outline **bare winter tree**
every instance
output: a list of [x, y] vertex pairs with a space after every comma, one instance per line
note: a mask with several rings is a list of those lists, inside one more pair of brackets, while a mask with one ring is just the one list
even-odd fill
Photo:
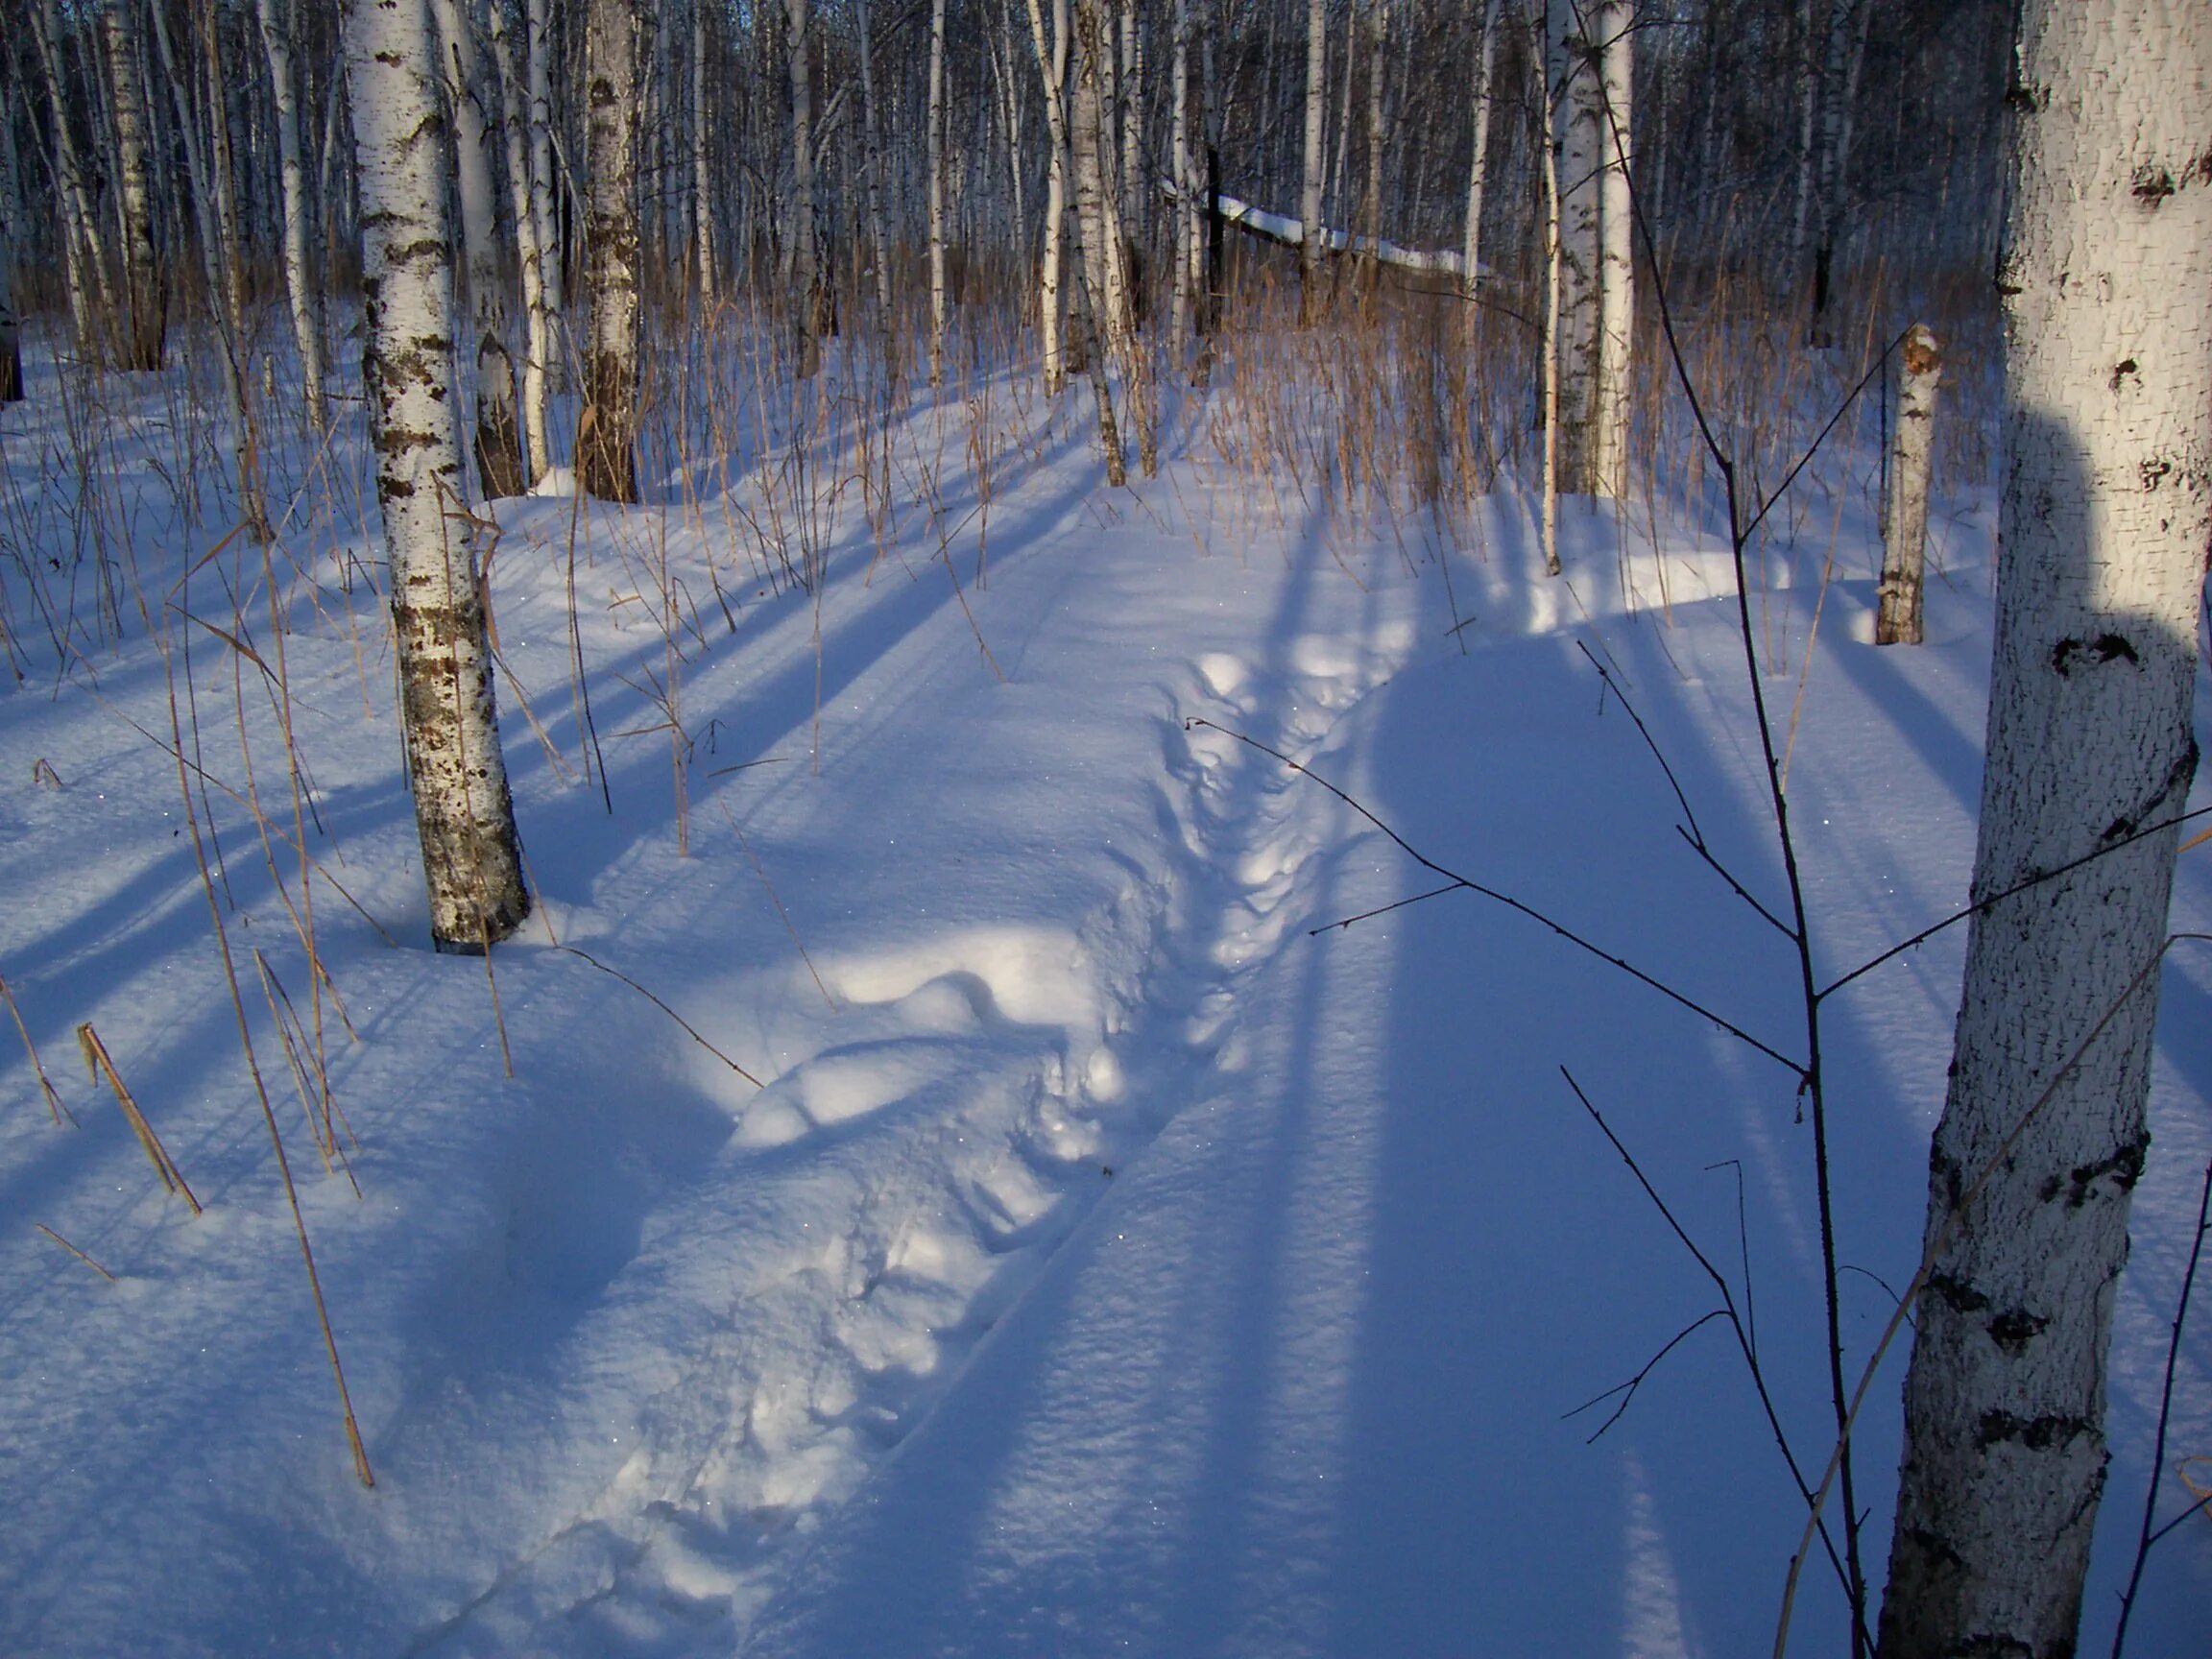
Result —
[[1326, 67], [1327, 18], [1324, 0], [1308, 0], [1307, 47], [1300, 205], [1301, 232], [1299, 271], [1301, 326], [1311, 326], [1318, 318], [1321, 301], [1323, 141], [1327, 85]]
[[586, 21], [586, 85], [589, 193], [584, 250], [590, 301], [591, 346], [585, 362], [585, 409], [579, 422], [577, 457], [579, 486], [586, 493], [620, 503], [637, 500], [636, 467], [640, 305], [637, 135], [637, 14], [623, 0], [589, 0]]
[[142, 79], [142, 45], [133, 0], [108, 0], [101, 13], [101, 33], [110, 89], [122, 270], [117, 291], [123, 306], [117, 328], [116, 362], [122, 369], [151, 373], [162, 367], [165, 354], [168, 288], [155, 223], [149, 108]]
[[295, 344], [301, 360], [306, 413], [315, 430], [325, 431], [328, 423], [319, 294], [309, 258], [309, 210], [300, 108], [300, 90], [292, 34], [293, 15], [276, 0], [258, 0], [257, 17], [270, 68], [278, 145], [283, 220], [283, 266]]
[[461, 505], [462, 467], [454, 396], [452, 253], [444, 213], [450, 156], [425, 0], [350, 0], [344, 24], [362, 211], [367, 393], [397, 640], [402, 731], [429, 895], [433, 943], [442, 952], [477, 952], [510, 934], [528, 911], [513, 811], [497, 730], [484, 595], [470, 519]]
[[2144, 834], [2181, 808], [2198, 760], [2190, 718], [2204, 552], [2212, 528], [2212, 291], [2202, 262], [2212, 239], [2212, 34], [2188, 8], [2149, 0], [2029, 0], [2013, 101], [2019, 126], [2001, 285], [2007, 316], [2006, 470], [1991, 703], [1971, 928], [1950, 1093], [1932, 1151], [1927, 1274], [1906, 1391], [1907, 1435], [1880, 1646], [1885, 1659], [1987, 1652], [2039, 1659], [2074, 1653], [2091, 1536], [2106, 1463], [2104, 1363], [2117, 1277], [2127, 1255], [2129, 1193], [2144, 1166], [2152, 1032], [2176, 830]]

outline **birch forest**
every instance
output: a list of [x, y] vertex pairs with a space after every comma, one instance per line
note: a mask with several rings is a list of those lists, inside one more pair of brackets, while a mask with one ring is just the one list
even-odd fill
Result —
[[[1111, 478], [1129, 437], [1154, 466], [1163, 387], [1206, 384], [1226, 342], [1289, 314], [1328, 339], [1264, 373], [1327, 379], [1327, 351], [1362, 337], [1390, 375], [1436, 383], [1414, 462], [1430, 493], [1478, 488], [1505, 458], [1527, 458], [1555, 400], [1557, 488], [1569, 495], [1627, 492], [1638, 397], [1650, 400], [1655, 318], [1636, 308], [1637, 271], [1653, 259], [1685, 315], [1723, 310], [1770, 322], [1778, 350], [1833, 346], [1898, 303], [1948, 322], [1995, 252], [2008, 11], [1999, 3], [1879, 5], [1870, 0], [1250, 2], [1028, 0], [619, 6], [546, 0], [436, 0], [430, 7], [461, 393], [470, 415], [473, 488], [514, 495], [572, 452], [592, 493], [632, 500], [637, 435], [672, 442], [685, 355], [715, 337], [771, 340], [778, 385], [813, 374], [826, 339], [879, 357], [894, 385], [1018, 366], [1055, 395], [1071, 378], [1096, 405]], [[341, 7], [325, 3], [13, 0], [6, 55], [4, 348], [12, 363], [24, 318], [65, 316], [72, 363], [145, 372], [182, 352], [221, 399], [242, 511], [267, 511], [258, 449], [279, 424], [330, 431], [334, 359], [349, 360], [364, 256], [357, 86], [348, 84]]]
[[2212, 1225], [2212, 801], [2199, 778], [2212, 435], [2212, 5], [2174, 0], [0, 0], [0, 1654], [830, 1659], [1787, 1654], [1879, 1659], [2203, 1652], [2212, 1599], [2212, 1341], [2200, 1281]]

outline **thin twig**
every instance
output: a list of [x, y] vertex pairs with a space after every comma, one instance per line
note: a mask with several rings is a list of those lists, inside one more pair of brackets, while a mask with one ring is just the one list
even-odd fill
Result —
[[[2165, 1529], [2153, 1530], [2159, 1479], [2163, 1468], [2176, 1370], [2185, 1321], [2207, 1231], [2212, 1229], [2212, 1163], [2207, 1163], [2199, 1212], [2172, 1327], [2139, 1540], [2127, 1588], [2122, 1594], [2120, 1613], [2111, 1652], [2113, 1659], [2121, 1659], [2132, 1609], [2150, 1551]], [[2199, 1511], [2194, 1504], [2178, 1520]]]
[[1802, 1077], [1807, 1067], [1755, 1037], [1737, 1024], [1623, 958], [1602, 949], [1545, 913], [1509, 895], [1464, 877], [1422, 854], [1369, 808], [1330, 781], [1257, 738], [1199, 716], [1189, 716], [1185, 728], [1202, 727], [1216, 731], [1265, 754], [1324, 788], [1370, 823], [1421, 866], [1447, 879], [1451, 890], [1463, 889], [1499, 903], [1536, 922], [1581, 950], [1638, 980]]
[[763, 1087], [759, 1080], [709, 1041], [662, 999], [622, 972], [599, 961], [574, 945], [557, 944], [552, 949], [578, 958], [601, 972], [618, 979], [652, 1002], [670, 1018], [695, 1042], [743, 1079], [757, 1088]]

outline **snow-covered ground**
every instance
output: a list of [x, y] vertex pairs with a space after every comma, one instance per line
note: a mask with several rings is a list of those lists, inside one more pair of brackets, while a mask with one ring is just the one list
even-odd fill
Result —
[[[1679, 527], [1624, 558], [1611, 524], [1570, 506], [1568, 576], [1538, 575], [1528, 500], [1502, 487], [1466, 533], [1254, 486], [1183, 427], [1162, 478], [1111, 493], [1079, 429], [1001, 398], [1003, 467], [981, 511], [966, 404], [913, 413], [887, 442], [896, 524], [781, 473], [664, 481], [660, 507], [620, 512], [553, 491], [493, 508], [503, 727], [539, 916], [486, 963], [431, 955], [378, 601], [345, 518], [357, 474], [290, 457], [306, 506], [271, 558], [166, 504], [193, 455], [160, 407], [86, 416], [37, 368], [31, 401], [4, 409], [6, 627], [24, 679], [0, 700], [0, 968], [75, 1126], [56, 1125], [13, 1029], [0, 1032], [0, 1646], [10, 1654], [1508, 1655], [1766, 1652], [1803, 1510], [1722, 1325], [1668, 1354], [1607, 1433], [1574, 1407], [1632, 1376], [1717, 1298], [1568, 1087], [1568, 1069], [1755, 1315], [1761, 1357], [1801, 1461], [1829, 1451], [1810, 1135], [1785, 1069], [1512, 911], [1463, 892], [1313, 934], [1437, 884], [1347, 803], [1231, 733], [1311, 765], [1436, 861], [1527, 902], [1785, 1052], [1802, 1044], [1790, 948], [1690, 853], [1672, 789], [1583, 648], [1628, 689], [1719, 859], [1769, 904], [1781, 900], [1723, 547]], [[1828, 975], [1953, 910], [1965, 893], [1983, 725], [1992, 505], [1970, 490], [1942, 504], [1927, 648], [1875, 651], [1864, 479], [1775, 557], [1754, 609]], [[1839, 997], [1827, 1028], [1846, 1325], [1856, 1369], [1912, 1273], [1963, 940], [1954, 929]], [[2139, 1523], [2167, 1338], [2212, 1138], [2212, 963], [2189, 947], [2166, 970], [2153, 1130], [2114, 1347], [2113, 1458], [2083, 1643], [2102, 1651]], [[2194, 1651], [2212, 1595], [2212, 1523], [2191, 1523], [2153, 1553], [2130, 1652]], [[359, 1484], [240, 1020], [283, 1141], [375, 1487]], [[1879, 1572], [1896, 1453], [1898, 1352], [1861, 1428], [1860, 1494]], [[2201, 1312], [2181, 1365], [2171, 1456], [2212, 1452], [2212, 1315]], [[87, 1021], [201, 1206], [168, 1194], [73, 1035]], [[1791, 1650], [1844, 1651], [1835, 1578], [1810, 1573]], [[818, 601], [768, 578], [804, 520], [829, 561]], [[2212, 928], [2211, 849], [2183, 855], [2176, 926]], [[318, 1021], [344, 1161], [328, 1173], [310, 1129]], [[96, 419], [114, 422], [89, 483], [64, 460]], [[97, 637], [104, 558], [122, 643]], [[59, 669], [46, 618], [81, 627]]]

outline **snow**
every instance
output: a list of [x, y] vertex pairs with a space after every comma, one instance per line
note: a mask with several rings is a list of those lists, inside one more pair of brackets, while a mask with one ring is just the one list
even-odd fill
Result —
[[[661, 479], [644, 510], [576, 502], [565, 474], [493, 514], [502, 718], [539, 916], [486, 962], [432, 955], [392, 705], [389, 650], [343, 476], [291, 459], [296, 527], [271, 565], [128, 469], [81, 489], [45, 352], [25, 403], [5, 409], [6, 625], [26, 678], [0, 701], [0, 968], [77, 1128], [54, 1126], [12, 1031], [0, 1064], [0, 1649], [12, 1653], [560, 1655], [1732, 1653], [1767, 1649], [1801, 1509], [1722, 1326], [1676, 1347], [1602, 1437], [1577, 1406], [1632, 1376], [1715, 1298], [1559, 1075], [1567, 1067], [1704, 1249], [1750, 1291], [1763, 1359], [1801, 1459], [1828, 1451], [1810, 1147], [1790, 1072], [1526, 919], [1465, 892], [1313, 933], [1438, 884], [1342, 800], [1231, 733], [1310, 765], [1433, 859], [1528, 902], [1787, 1053], [1803, 1042], [1788, 947], [1682, 845], [1673, 791], [1579, 647], [1607, 664], [1655, 734], [1718, 859], [1770, 905], [1781, 896], [1734, 627], [1734, 573], [1705, 527], [1567, 514], [1568, 576], [1547, 584], [1510, 478], [1462, 534], [1377, 509], [1279, 508], [1185, 425], [1166, 477], [1106, 493], [1075, 412], [1007, 397], [915, 410], [892, 440], [905, 487], [882, 550], [854, 496], [814, 505], [830, 551], [818, 607], [753, 541], [774, 469]], [[1985, 679], [1991, 501], [1970, 489], [1937, 504], [1926, 648], [1874, 651], [1869, 457], [1811, 516], [1842, 515], [1832, 587], [1777, 542], [1755, 598], [1827, 976], [1956, 908], [1970, 864]], [[1842, 993], [1826, 1027], [1853, 1368], [1912, 1272], [1963, 942], [1952, 929]], [[2118, 1299], [2108, 1487], [2084, 1645], [2106, 1641], [2140, 1510], [2166, 1342], [2212, 1132], [2212, 961], [2171, 958], [2135, 1253]], [[353, 1187], [317, 1157], [255, 957], [312, 1031], [311, 964], [285, 904], [313, 900], [312, 942], [359, 1041], [325, 998], [325, 1045]], [[2212, 1527], [2190, 1525], [2153, 1553], [2131, 1651], [2185, 1652], [2212, 1588]], [[281, 1132], [376, 1487], [356, 1483], [290, 1216], [237, 1029], [243, 1017]], [[74, 1070], [77, 1023], [89, 1021], [206, 1212], [164, 1194], [113, 1101]], [[1874, 1386], [1859, 1467], [1877, 1572], [1891, 1494], [1901, 1350]], [[957, 463], [974, 420], [1028, 421], [983, 516]], [[2212, 1340], [2184, 1347], [2174, 1452], [2212, 1444]], [[168, 738], [175, 687], [197, 814], [244, 1013], [235, 1011]], [[168, 668], [139, 621], [138, 598], [217, 623], [282, 673], [289, 700], [222, 637], [171, 622]], [[1835, 1582], [1809, 1575], [1791, 1650], [1844, 1650]], [[108, 442], [123, 456], [182, 442], [116, 397]], [[2212, 927], [2204, 850], [2183, 856], [2175, 926]], [[570, 554], [603, 796], [570, 666]], [[303, 787], [296, 823], [278, 713], [288, 708]], [[34, 1227], [42, 1222], [117, 1276], [109, 1284]], [[44, 615], [76, 620], [64, 667]], [[99, 632], [103, 570], [122, 622]]]

